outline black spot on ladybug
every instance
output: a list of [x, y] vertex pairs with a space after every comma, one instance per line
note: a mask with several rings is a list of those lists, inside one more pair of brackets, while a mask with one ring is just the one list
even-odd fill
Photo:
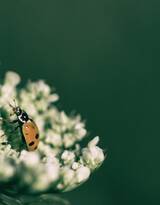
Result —
[[25, 135], [29, 135], [29, 133], [25, 133]]
[[37, 149], [37, 145], [34, 149], [35, 151]]
[[39, 134], [37, 133], [35, 137], [37, 140], [39, 138]]
[[34, 145], [34, 141], [33, 141], [29, 143], [29, 147], [30, 146]]

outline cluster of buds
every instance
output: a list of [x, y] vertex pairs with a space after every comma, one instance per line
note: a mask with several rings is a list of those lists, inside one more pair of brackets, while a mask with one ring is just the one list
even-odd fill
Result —
[[[24, 88], [17, 88], [17, 86], [20, 82], [20, 77], [17, 73], [9, 71], [7, 72], [3, 81], [0, 86], [0, 114], [1, 112], [0, 128], [0, 187], [4, 188], [9, 187], [11, 188], [14, 183], [14, 190], [19, 191], [25, 190], [23, 191], [30, 193], [45, 192], [49, 191], [56, 192], [63, 192], [71, 190], [77, 187], [87, 180], [92, 172], [98, 168], [103, 162], [105, 157], [102, 149], [98, 147], [99, 137], [96, 137], [90, 141], [86, 147], [81, 147], [79, 142], [86, 137], [87, 131], [85, 127], [85, 124], [81, 119], [80, 115], [74, 116], [69, 116], [63, 111], [59, 111], [54, 104], [59, 98], [54, 89], [49, 86], [42, 80], [35, 82], [28, 81]], [[22, 145], [22, 138], [20, 131], [10, 132], [14, 126], [7, 123], [7, 120], [16, 116], [10, 116], [11, 110], [8, 102], [12, 101], [14, 98], [18, 105], [24, 109], [35, 121], [40, 131], [40, 142], [37, 150], [30, 152], [24, 149]]]

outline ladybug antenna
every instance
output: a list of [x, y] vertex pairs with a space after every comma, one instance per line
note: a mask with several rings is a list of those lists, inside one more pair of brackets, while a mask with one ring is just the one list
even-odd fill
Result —
[[8, 103], [11, 108], [12, 108], [13, 112], [14, 113], [10, 113], [10, 116], [14, 115], [15, 111], [16, 108], [9, 102]]
[[14, 97], [13, 101], [16, 109], [17, 105], [15, 98]]
[[11, 108], [14, 109], [16, 108], [10, 103], [8, 103]]
[[16, 107], [16, 103], [15, 99], [13, 99], [14, 105], [13, 105], [9, 102], [8, 101], [9, 106], [13, 109], [13, 112], [17, 106]]

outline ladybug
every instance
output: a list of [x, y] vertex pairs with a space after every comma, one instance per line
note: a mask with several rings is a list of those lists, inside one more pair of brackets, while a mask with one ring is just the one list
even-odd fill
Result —
[[26, 145], [28, 151], [33, 151], [37, 149], [39, 142], [39, 133], [38, 128], [35, 122], [30, 118], [29, 117], [27, 113], [18, 106], [15, 106], [15, 107], [10, 104], [8, 104], [12, 107], [14, 114], [16, 114], [17, 117], [18, 118], [11, 122], [12, 123], [18, 123], [18, 125], [15, 129], [15, 130], [19, 128], [20, 128], [22, 134], [22, 138]]

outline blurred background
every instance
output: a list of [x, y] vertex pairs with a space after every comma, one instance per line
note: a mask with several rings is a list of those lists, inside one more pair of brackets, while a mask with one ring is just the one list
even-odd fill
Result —
[[59, 107], [69, 113], [73, 110], [82, 114], [83, 119], [86, 119], [88, 129], [91, 137], [99, 135], [101, 139], [100, 146], [107, 150], [108, 156], [104, 164], [91, 178], [88, 182], [74, 191], [64, 194], [63, 197], [69, 199], [72, 205], [104, 205], [133, 205], [160, 204], [160, 164], [159, 160], [160, 152], [160, 96], [159, 92], [160, 84], [159, 76], [160, 24], [160, 2], [155, 0], [136, 1], [118, 0], [83, 0], [79, 1], [71, 0], [0, 0], [0, 78], [8, 70], [15, 70], [21, 75], [24, 83], [29, 78], [34, 80], [42, 78], [55, 87], [60, 97]]

